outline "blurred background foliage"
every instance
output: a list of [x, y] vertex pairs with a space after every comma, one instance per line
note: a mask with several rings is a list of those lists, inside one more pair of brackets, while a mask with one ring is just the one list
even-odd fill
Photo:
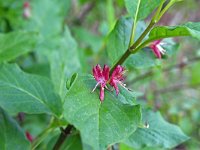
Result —
[[[30, 73], [42, 75], [51, 78], [53, 73], [58, 73], [58, 76], [53, 78], [55, 84], [58, 80], [60, 75], [64, 72], [67, 79], [74, 72], [78, 72], [91, 73], [91, 68], [98, 63], [103, 64], [111, 64], [106, 51], [108, 38], [107, 37], [114, 27], [116, 22], [120, 17], [124, 16], [128, 17], [125, 7], [124, 0], [30, 0], [30, 5], [31, 17], [26, 20], [23, 16], [23, 8], [24, 0], [0, 0], [0, 33], [6, 33], [19, 30], [34, 31], [39, 33], [39, 40], [34, 50], [19, 57], [11, 62], [16, 62], [26, 71]], [[176, 48], [168, 47], [168, 49], [176, 49], [176, 51], [153, 67], [141, 68], [128, 68], [126, 83], [133, 91], [138, 92], [138, 102], [160, 111], [167, 120], [172, 123], [178, 124], [181, 128], [191, 139], [187, 142], [175, 148], [178, 150], [197, 150], [200, 146], [200, 69], [200, 43], [193, 39], [184, 37], [172, 39], [179, 45]], [[175, 25], [183, 23], [187, 21], [191, 21], [195, 22], [200, 21], [200, 0], [186, 0], [172, 7], [159, 23], [162, 25]], [[14, 114], [24, 129], [30, 131], [34, 138], [45, 128], [45, 124], [50, 121], [50, 117], [45, 115], [40, 116], [34, 115]], [[63, 70], [56, 70], [52, 72], [52, 68], [56, 69], [58, 65], [63, 66]], [[120, 145], [121, 150], [127, 150], [131, 149], [124, 145]], [[76, 141], [81, 137], [71, 137]], [[63, 90], [59, 94], [63, 96]], [[142, 24], [137, 28], [142, 28]], [[137, 30], [138, 34], [142, 31]], [[149, 18], [144, 21], [148, 22]], [[79, 142], [78, 146], [81, 147]]]

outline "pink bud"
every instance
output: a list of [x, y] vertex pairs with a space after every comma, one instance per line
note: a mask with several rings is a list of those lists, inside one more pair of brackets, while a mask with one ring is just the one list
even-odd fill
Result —
[[30, 8], [30, 4], [27, 0], [25, 3], [24, 1], [23, 7], [26, 8]]
[[31, 134], [27, 131], [26, 130], [26, 135], [27, 139], [31, 142], [33, 142], [33, 138]]
[[23, 15], [25, 19], [29, 19], [31, 16], [31, 10], [30, 3], [28, 2], [24, 2], [23, 9]]

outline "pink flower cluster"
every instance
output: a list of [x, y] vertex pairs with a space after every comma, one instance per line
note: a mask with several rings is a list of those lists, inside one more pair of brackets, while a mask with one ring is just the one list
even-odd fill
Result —
[[98, 64], [94, 67], [93, 68], [93, 75], [95, 79], [97, 82], [97, 83], [93, 90], [91, 91], [93, 92], [99, 84], [100, 86], [100, 100], [103, 101], [104, 99], [104, 90], [105, 88], [108, 89], [107, 84], [110, 84], [116, 91], [117, 96], [119, 94], [119, 90], [118, 85], [119, 84], [123, 86], [125, 85], [121, 82], [124, 80], [123, 73], [124, 75], [124, 68], [122, 66], [118, 65], [114, 70], [115, 71], [113, 71], [111, 76], [109, 76], [110, 72], [110, 68], [106, 65], [104, 65], [103, 70], [99, 64]]

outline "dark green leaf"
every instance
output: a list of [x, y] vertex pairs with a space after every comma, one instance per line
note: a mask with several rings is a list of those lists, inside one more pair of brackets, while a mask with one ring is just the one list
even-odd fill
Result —
[[26, 53], [32, 51], [37, 41], [37, 39], [36, 41], [37, 34], [32, 32], [27, 32], [19, 31], [17, 32], [13, 32], [5, 34], [0, 34], [0, 63], [2, 62], [9, 61], [16, 58], [17, 57]]
[[152, 112], [151, 110], [144, 110], [142, 115], [143, 117], [143, 122], [146, 123], [146, 121], [149, 125], [149, 128], [139, 128], [126, 140], [125, 141], [126, 144], [134, 148], [151, 147], [156, 147], [154, 146], [165, 148], [171, 148], [176, 146], [187, 140], [188, 140], [188, 138], [180, 129], [180, 128], [165, 121], [159, 113]]
[[55, 94], [54, 95], [53, 87], [50, 81], [43, 77], [32, 75], [27, 74], [20, 70], [18, 66], [14, 65], [2, 64], [0, 67], [0, 106], [1, 106], [8, 111], [14, 113], [21, 112], [25, 112], [31, 114], [35, 114], [44, 113], [53, 114], [57, 116], [60, 116], [62, 112], [62, 106], [60, 98]]
[[0, 134], [0, 149], [3, 150], [29, 150], [30, 148], [30, 144], [26, 138], [22, 130], [19, 126], [14, 119], [12, 119], [0, 106], [0, 129], [1, 127]]
[[[140, 122], [141, 117], [140, 106], [138, 105], [126, 105], [120, 102], [119, 100], [122, 96], [117, 97], [114, 92], [105, 91], [105, 99], [103, 103], [100, 103], [99, 96], [99, 89], [97, 88], [95, 92], [91, 94], [91, 92], [94, 87], [96, 83], [92, 76], [79, 76], [75, 81], [66, 96], [64, 106], [64, 116], [70, 124], [73, 124], [76, 128], [80, 130], [81, 134], [82, 140], [85, 146], [84, 148], [87, 149], [91, 148], [95, 150], [101, 150], [105, 149], [109, 145], [120, 141], [126, 138], [132, 134], [135, 130]], [[128, 90], [125, 94], [130, 96]], [[133, 97], [130, 98], [133, 99]]]

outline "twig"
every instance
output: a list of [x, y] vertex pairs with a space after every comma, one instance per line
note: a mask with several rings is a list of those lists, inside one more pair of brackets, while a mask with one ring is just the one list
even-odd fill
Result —
[[82, 9], [78, 15], [78, 16], [74, 21], [75, 24], [81, 25], [88, 13], [94, 8], [95, 2], [95, 1], [91, 2], [90, 2], [84, 5]]
[[53, 150], [59, 150], [59, 149], [65, 140], [69, 135], [73, 127], [72, 125], [68, 125], [64, 130], [62, 128], [61, 133], [56, 143], [53, 148]]
[[187, 84], [181, 83], [183, 84], [179, 84], [171, 86], [161, 89], [160, 89], [153, 91], [155, 95], [156, 94], [162, 93], [163, 94], [164, 93], [175, 92], [185, 89], [192, 88], [196, 88], [200, 86], [200, 84], [190, 85], [191, 84]]
[[142, 41], [152, 28], [157, 22], [156, 23], [153, 19], [145, 30], [141, 35], [132, 46], [129, 47], [126, 51], [121, 57], [115, 64], [112, 68], [110, 72], [111, 75], [114, 69], [115, 69], [117, 65], [119, 65], [123, 64], [126, 59], [132, 54], [136, 53], [139, 49], [137, 49], [137, 47]]
[[[163, 69], [162, 68], [162, 72], [168, 72], [174, 69], [178, 69], [181, 68], [181, 69], [195, 62], [200, 61], [200, 57], [195, 57], [193, 58], [192, 58], [185, 62], [184, 61], [178, 64], [172, 65]], [[149, 77], [153, 75], [154, 75], [155, 72], [152, 70], [151, 70], [147, 72], [139, 76], [138, 76], [129, 82], [131, 83], [135, 83], [139, 81]]]

